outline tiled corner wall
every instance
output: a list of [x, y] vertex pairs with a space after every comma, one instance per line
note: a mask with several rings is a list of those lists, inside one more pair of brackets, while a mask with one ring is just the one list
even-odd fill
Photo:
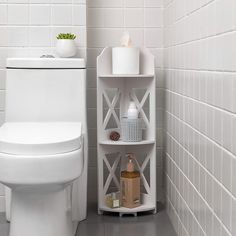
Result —
[[236, 0], [164, 0], [164, 7], [164, 56], [166, 105], [165, 109], [166, 131], [165, 179], [166, 185], [167, 211], [176, 230], [180, 236], [207, 236], [236, 236], [236, 230], [236, 62], [235, 58], [236, 52]]
[[[101, 51], [103, 47], [108, 46], [119, 45], [122, 34], [125, 29], [129, 31], [135, 45], [148, 47], [156, 55], [157, 95], [157, 135], [158, 139], [157, 158], [158, 158], [157, 165], [158, 176], [157, 180], [158, 194], [158, 199], [163, 200], [162, 182], [163, 170], [162, 166], [163, 140], [164, 91], [163, 86], [163, 13], [162, 0], [53, 0], [0, 0], [0, 105], [0, 125], [4, 120], [5, 58], [10, 57], [39, 56], [42, 54], [54, 54], [55, 38], [56, 34], [63, 31], [70, 31], [77, 34], [78, 56], [84, 56], [87, 52], [88, 70], [87, 83], [88, 89], [87, 93], [88, 109], [89, 143], [89, 189], [88, 197], [90, 202], [97, 202], [97, 191], [96, 136], [96, 57]], [[4, 191], [0, 184], [0, 211], [4, 211]], [[87, 6], [87, 32], [88, 36], [86, 41], [86, 4]]]
[[[43, 54], [54, 54], [55, 38], [58, 33], [63, 32], [72, 32], [78, 35], [77, 41], [78, 51], [78, 56], [86, 56], [86, 0], [0, 0], [0, 126], [4, 120], [5, 72], [6, 57], [37, 57]], [[4, 201], [4, 190], [1, 184], [0, 187], [0, 212], [4, 210], [5, 206]]]
[[90, 163], [89, 164], [89, 200], [97, 202], [97, 179], [96, 148], [96, 77], [96, 58], [105, 46], [120, 46], [120, 39], [124, 31], [129, 31], [134, 45], [148, 47], [156, 57], [157, 91], [157, 141], [158, 145], [157, 150], [157, 194], [159, 200], [163, 200], [162, 187], [162, 177], [163, 173], [162, 164], [162, 155], [163, 149], [162, 145], [163, 139], [163, 104], [164, 100], [163, 79], [163, 75], [162, 71], [163, 65], [163, 13], [162, 0], [87, 0], [87, 28], [88, 48], [87, 52], [88, 60], [88, 101], [88, 117], [90, 145], [89, 150]]

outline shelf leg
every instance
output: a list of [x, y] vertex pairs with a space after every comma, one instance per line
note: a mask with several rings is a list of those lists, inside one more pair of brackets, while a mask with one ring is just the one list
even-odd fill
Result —
[[98, 215], [103, 215], [103, 211], [99, 209], [98, 210]]
[[130, 215], [134, 215], [132, 216], [137, 217], [138, 216], [137, 212], [135, 213], [121, 213], [120, 211], [119, 216], [120, 217], [124, 217], [122, 216], [127, 214]]

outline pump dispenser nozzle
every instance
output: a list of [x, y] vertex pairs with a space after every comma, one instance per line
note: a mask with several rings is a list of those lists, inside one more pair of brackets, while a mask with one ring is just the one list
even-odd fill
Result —
[[134, 170], [134, 164], [132, 159], [130, 157], [129, 160], [127, 164], [127, 172], [133, 172]]

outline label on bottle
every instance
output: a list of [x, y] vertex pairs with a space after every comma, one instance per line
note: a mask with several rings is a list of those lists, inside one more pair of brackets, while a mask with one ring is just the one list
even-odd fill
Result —
[[113, 208], [118, 208], [120, 206], [119, 201], [118, 199], [114, 200], [113, 201]]
[[140, 206], [140, 177], [133, 178], [129, 178], [121, 177], [121, 186], [122, 200], [121, 205], [124, 207], [130, 208], [134, 208]]

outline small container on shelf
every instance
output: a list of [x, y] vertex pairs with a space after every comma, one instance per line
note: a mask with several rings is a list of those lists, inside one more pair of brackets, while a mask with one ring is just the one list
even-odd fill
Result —
[[118, 192], [115, 193], [114, 191], [113, 193], [111, 193], [107, 195], [105, 200], [106, 202], [106, 206], [110, 208], [119, 208], [120, 206], [120, 193]]
[[142, 141], [142, 132], [144, 128], [143, 121], [141, 118], [138, 118], [139, 113], [134, 101], [130, 101], [129, 106], [127, 113], [127, 117], [123, 117], [121, 120], [121, 127], [122, 141], [127, 142], [138, 142]]
[[123, 117], [121, 120], [121, 135], [122, 141], [127, 142], [138, 142], [142, 141], [142, 135], [144, 127], [143, 122], [144, 121], [140, 118], [134, 119], [130, 119], [126, 117]]

